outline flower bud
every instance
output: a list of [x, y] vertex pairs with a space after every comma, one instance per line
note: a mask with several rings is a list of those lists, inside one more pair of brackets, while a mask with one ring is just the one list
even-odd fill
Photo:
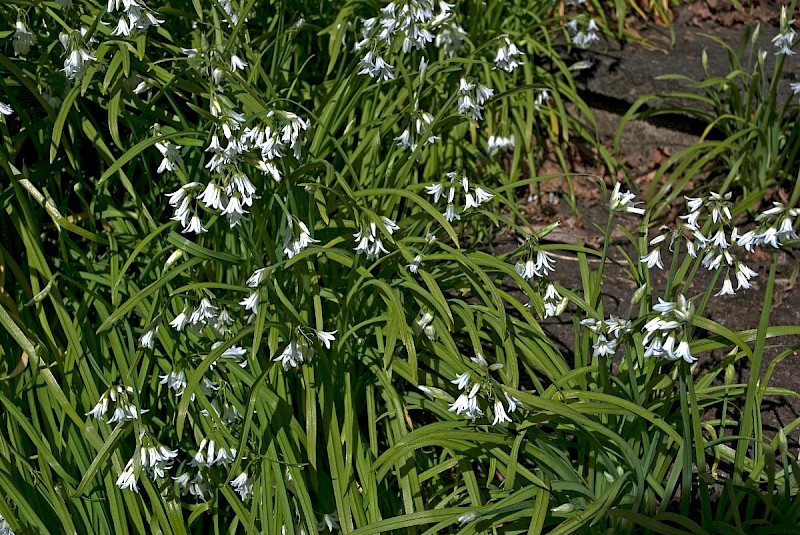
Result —
[[566, 503], [551, 509], [551, 512], [557, 514], [567, 514], [572, 512], [575, 510], [575, 506], [571, 503]]
[[419, 390], [432, 397], [436, 399], [439, 399], [450, 403], [454, 402], [454, 398], [450, 394], [443, 390], [435, 387], [430, 387], [422, 385], [418, 386]]
[[428, 326], [424, 327], [423, 331], [427, 338], [432, 341], [435, 341], [436, 337], [436, 331], [433, 325], [426, 325]]
[[182, 249], [177, 249], [171, 254], [165, 263], [164, 270], [166, 270], [179, 259], [183, 256], [184, 252]]
[[460, 525], [464, 525], [473, 521], [479, 518], [480, 514], [476, 511], [471, 511], [473, 512], [466, 513], [458, 517], [458, 521]]

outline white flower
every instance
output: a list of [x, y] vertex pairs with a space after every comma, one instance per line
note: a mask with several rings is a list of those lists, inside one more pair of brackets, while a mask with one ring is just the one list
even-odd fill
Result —
[[207, 206], [205, 207], [215, 210], [220, 210], [224, 207], [222, 196], [222, 189], [215, 182], [209, 182], [203, 192], [198, 198]]
[[295, 233], [291, 215], [288, 219], [288, 223], [284, 237], [284, 252], [287, 256], [290, 259], [304, 250], [310, 245], [314, 243], [319, 243], [319, 240], [311, 238], [309, 228], [302, 222], [298, 222], [300, 233]]
[[318, 532], [324, 530], [322, 529], [326, 529], [331, 533], [336, 530], [340, 529], [338, 522], [338, 518], [336, 512], [329, 514], [324, 514], [322, 520], [317, 525]]
[[597, 357], [606, 357], [613, 356], [616, 351], [617, 343], [617, 339], [607, 340], [605, 334], [599, 334], [597, 342], [593, 346], [593, 355]]
[[459, 88], [459, 97], [457, 102], [458, 112], [463, 115], [469, 115], [475, 121], [482, 119], [482, 107], [485, 102], [493, 96], [493, 90], [485, 86], [468, 82], [465, 78], [461, 78]]
[[464, 372], [458, 375], [457, 375], [455, 379], [450, 382], [454, 384], [461, 390], [465, 390], [468, 389], [470, 384], [471, 380], [469, 372]]
[[218, 308], [212, 304], [208, 299], [204, 297], [201, 300], [197, 308], [192, 313], [189, 319], [189, 321], [192, 325], [207, 324], [209, 320], [212, 320], [216, 318], [218, 314]]
[[133, 405], [129, 403], [118, 403], [111, 418], [107, 421], [110, 423], [123, 422], [137, 420], [140, 414], [144, 414], [147, 410], [139, 410]]
[[687, 362], [691, 364], [697, 360], [696, 358], [691, 355], [689, 343], [684, 340], [679, 343], [678, 347], [675, 351], [676, 358], [680, 358]]
[[153, 344], [153, 338], [157, 332], [160, 324], [156, 324], [155, 326], [144, 333], [141, 338], [140, 341], [141, 346], [152, 350]]
[[177, 457], [177, 450], [172, 450], [163, 445], [155, 446], [151, 446], [139, 448], [139, 455], [142, 467], [154, 478], [162, 478], [166, 476], [166, 471], [172, 467], [173, 460]]
[[457, 519], [458, 523], [462, 526], [475, 520], [480, 517], [479, 512], [473, 511], [459, 516]]
[[252, 494], [253, 490], [253, 482], [249, 478], [246, 472], [243, 472], [233, 480], [229, 483], [238, 494], [239, 494], [242, 501], [244, 501]]
[[486, 201], [491, 200], [495, 195], [486, 190], [480, 187], [476, 187], [474, 191], [475, 191], [475, 200], [479, 205]]
[[567, 299], [561, 296], [553, 283], [548, 283], [543, 300], [545, 311], [544, 318], [556, 316], [562, 313], [565, 309], [568, 303]]
[[0, 535], [15, 535], [14, 532], [6, 519], [0, 514]]
[[10, 115], [14, 112], [10, 105], [6, 104], [7, 103], [0, 102], [0, 115]]
[[391, 72], [393, 67], [384, 61], [381, 57], [376, 55], [371, 51], [367, 51], [365, 55], [360, 61], [358, 65], [361, 69], [357, 74], [366, 74], [373, 78], [377, 78], [378, 82], [389, 80], [394, 78], [394, 74]]
[[504, 38], [506, 46], [499, 48], [494, 60], [495, 65], [494, 69], [501, 69], [510, 73], [523, 63], [521, 59], [523, 57], [523, 53], [519, 50], [515, 44], [510, 42], [509, 38]]
[[175, 317], [169, 324], [172, 327], [178, 331], [182, 331], [189, 322], [189, 317], [187, 313], [189, 308], [185, 306], [182, 312]]
[[306, 360], [310, 349], [305, 344], [294, 341], [291, 341], [278, 356], [276, 356], [272, 361], [281, 362], [285, 372], [290, 368], [296, 368]]
[[488, 87], [481, 84], [478, 84], [476, 88], [475, 95], [476, 100], [478, 104], [482, 106], [485, 102], [492, 98], [494, 94], [494, 90]]
[[647, 256], [640, 257], [640, 261], [645, 262], [650, 270], [654, 267], [658, 267], [659, 269], [663, 269], [663, 264], [661, 259], [660, 250], [659, 248], [653, 248]]
[[645, 211], [640, 208], [636, 208], [633, 200], [636, 196], [629, 191], [622, 193], [621, 190], [621, 185], [618, 181], [614, 187], [610, 202], [610, 208], [612, 212], [620, 211], [644, 215]]
[[512, 135], [508, 137], [495, 136], [493, 135], [488, 138], [487, 143], [488, 152], [490, 156], [495, 156], [502, 152], [513, 150], [515, 146], [515, 137]]
[[747, 266], [740, 262], [735, 263], [735, 275], [738, 283], [737, 290], [742, 288], [747, 289], [751, 288], [750, 279], [757, 276], [757, 272], [751, 269]]
[[237, 194], [229, 199], [227, 206], [223, 210], [221, 215], [226, 215], [228, 217], [230, 228], [234, 228], [244, 218], [244, 214], [249, 213], [243, 208], [242, 201]]
[[516, 398], [515, 397], [510, 395], [506, 392], [504, 392], [504, 395], [507, 401], [508, 405], [508, 412], [509, 412], [513, 413], [516, 409], [520, 401]]
[[733, 288], [732, 283], [729, 277], [725, 277], [721, 290], [715, 294], [715, 296], [730, 295], [735, 295], [735, 292]]
[[409, 270], [411, 273], [416, 274], [418, 271], [419, 267], [421, 263], [421, 255], [417, 254], [414, 258], [411, 263], [406, 266]]
[[199, 234], [207, 232], [207, 229], [203, 225], [201, 220], [197, 214], [193, 214], [189, 222], [182, 231], [182, 233], [192, 233]]
[[502, 402], [499, 400], [497, 400], [494, 405], [494, 417], [492, 425], [496, 425], [499, 423], [507, 422], [510, 423], [513, 421], [508, 416], [506, 412]]
[[246, 298], [238, 303], [242, 306], [247, 310], [249, 310], [256, 315], [259, 302], [259, 293], [256, 291], [251, 294]]
[[104, 392], [101, 396], [96, 404], [90, 411], [86, 413], [87, 416], [91, 416], [97, 419], [102, 419], [108, 410], [109, 404], [109, 400], [107, 392]]
[[207, 484], [202, 472], [197, 471], [192, 478], [187, 472], [172, 478], [182, 489], [181, 493], [183, 496], [190, 494], [200, 501], [205, 501], [205, 494], [208, 490]]
[[320, 341], [326, 349], [330, 349], [332, 343], [335, 339], [335, 334], [339, 331], [336, 330], [332, 331], [316, 331], [316, 335]]
[[268, 268], [264, 267], [266, 268], [261, 268], [255, 271], [247, 281], [247, 287], [254, 288], [260, 285], [268, 273]]
[[[378, 236], [377, 226], [374, 222], [370, 222], [366, 227], [362, 225], [359, 231], [353, 235], [357, 242], [355, 249], [357, 254], [365, 253], [368, 260], [374, 260], [379, 258], [381, 254], [387, 254], [388, 252], [384, 246], [382, 241]], [[381, 220], [387, 233], [391, 235], [399, 228], [394, 221], [386, 217], [381, 217]]]
[[134, 470], [134, 466], [133, 459], [130, 459], [127, 463], [123, 472], [119, 476], [116, 482], [116, 485], [123, 490], [127, 489], [138, 493], [137, 480]]
[[238, 70], [243, 70], [247, 67], [247, 63], [240, 58], [236, 55], [232, 55], [230, 64], [231, 66], [231, 70], [234, 72]]
[[185, 373], [182, 371], [175, 372], [174, 370], [167, 374], [159, 376], [161, 380], [158, 384], [167, 385], [167, 387], [176, 391], [176, 396], [181, 396], [183, 393], [187, 384]]
[[546, 251], [542, 250], [538, 250], [536, 253], [536, 258], [534, 268], [534, 273], [540, 277], [546, 277], [548, 273], [555, 270], [555, 265], [554, 261]]
[[68, 53], [67, 58], [64, 62], [64, 67], [62, 70], [66, 75], [68, 79], [78, 79], [82, 78], [90, 62], [96, 61], [97, 58], [91, 54], [86, 50], [82, 48], [76, 48]]
[[788, 19], [788, 12], [785, 5], [781, 7], [780, 24], [780, 33], [773, 38], [772, 40], [776, 48], [775, 55], [791, 55], [795, 53], [791, 49], [796, 33], [790, 28], [794, 21]]
[[455, 220], [460, 220], [461, 217], [456, 210], [455, 205], [449, 202], [444, 213], [443, 211], [443, 215], [448, 222], [451, 222]]
[[170, 142], [164, 142], [160, 141], [155, 143], [155, 145], [164, 158], [156, 171], [160, 174], [167, 170], [172, 171], [177, 163], [181, 162], [182, 160], [178, 146]]
[[[221, 357], [230, 359], [237, 363], [241, 368], [245, 368], [247, 365], [247, 361], [245, 357], [247, 350], [239, 346], [233, 345], [227, 349], [222, 353]], [[216, 347], [217, 344], [222, 342], [216, 342], [212, 347]]]

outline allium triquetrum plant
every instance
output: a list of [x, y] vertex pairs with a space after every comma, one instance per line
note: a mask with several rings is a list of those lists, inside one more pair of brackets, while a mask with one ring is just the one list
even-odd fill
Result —
[[[713, 383], [723, 366], [696, 380], [689, 364], [704, 351], [733, 346], [730, 360], [747, 358], [756, 370], [767, 336], [795, 332], [768, 327], [768, 303], [753, 348], [749, 338], [701, 317], [707, 295], [689, 295], [688, 282], [697, 266], [722, 274], [721, 297], [755, 277], [728, 248], [776, 247], [793, 236], [796, 212], [776, 205], [751, 231], [726, 238], [731, 217], [724, 196], [690, 200], [685, 230], [693, 235], [688, 260], [673, 263], [674, 284], [656, 294], [647, 273], [660, 262], [642, 237], [627, 267], [638, 288], [624, 317], [606, 317], [600, 291], [611, 242], [601, 251], [543, 241], [557, 223], [533, 233], [519, 216], [514, 189], [533, 182], [544, 151], [588, 130], [564, 111], [566, 102], [587, 113], [550, 39], [573, 31], [541, 5], [409, 2], [331, 5], [246, 2], [154, 4], [114, 0], [106, 3], [9, 3], [0, 10], [7, 23], [2, 64], [2, 211], [0, 215], [0, 354], [6, 372], [0, 381], [0, 531], [10, 533], [377, 533], [634, 531], [639, 524], [662, 530], [700, 506], [699, 524], [710, 529], [713, 518], [707, 452], [731, 465], [734, 498], [756, 488], [789, 505], [797, 494], [784, 441], [766, 446], [758, 425], [759, 399], [779, 392], [754, 378], [749, 385]], [[577, 333], [574, 351], [565, 353], [542, 329], [543, 319], [570, 313]], [[522, 245], [503, 255], [488, 254], [476, 238], [496, 229], [516, 233]], [[706, 413], [743, 397], [747, 416], [733, 438], [730, 419], [707, 420]], [[556, 255], [575, 255], [584, 281], [580, 290], [559, 283]], [[648, 217], [618, 185], [611, 194], [607, 237], [619, 212]], [[591, 17], [576, 3], [573, 46], [591, 46]], [[774, 447], [786, 467], [776, 475]], [[680, 232], [668, 239], [679, 250]], [[702, 340], [696, 327], [715, 335]]]

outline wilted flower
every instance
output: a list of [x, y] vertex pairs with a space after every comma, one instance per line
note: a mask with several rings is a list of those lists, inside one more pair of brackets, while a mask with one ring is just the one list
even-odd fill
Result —
[[33, 34], [29, 32], [25, 25], [21, 20], [16, 20], [15, 29], [13, 40], [13, 45], [15, 56], [26, 56], [30, 50], [31, 47], [37, 43]]

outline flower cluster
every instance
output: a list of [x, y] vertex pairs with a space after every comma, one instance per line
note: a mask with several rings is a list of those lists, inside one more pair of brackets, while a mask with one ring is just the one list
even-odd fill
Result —
[[505, 46], [499, 48], [494, 59], [495, 69], [501, 69], [510, 73], [523, 64], [521, 58], [525, 55], [517, 48], [518, 47], [507, 38], [509, 37], [503, 37]]
[[[650, 268], [656, 267], [663, 269], [659, 245], [669, 240], [671, 244], [681, 234], [685, 237], [687, 252], [690, 256], [701, 259], [701, 265], [710, 271], [725, 269], [722, 287], [715, 295], [734, 295], [736, 290], [751, 288], [750, 280], [758, 274], [746, 265], [737, 255], [733, 248], [738, 246], [752, 253], [754, 246], [766, 244], [778, 247], [778, 236], [790, 237], [795, 233], [792, 229], [793, 219], [792, 213], [797, 214], [797, 210], [785, 210], [780, 204], [756, 218], [762, 223], [760, 227], [742, 234], [732, 223], [730, 193], [722, 195], [712, 191], [707, 197], [686, 197], [689, 214], [680, 217], [685, 220], [675, 232], [662, 234], [649, 241], [650, 245], [655, 247], [641, 259]], [[734, 289], [731, 274], [735, 277], [738, 286]]]
[[[525, 252], [515, 265], [516, 272], [524, 279], [528, 281], [533, 281], [540, 290], [544, 285], [544, 291], [542, 295], [542, 302], [545, 318], [560, 315], [566, 308], [568, 300], [559, 293], [555, 285], [549, 278], [549, 273], [555, 269], [555, 263], [551, 256], [544, 250], [539, 248], [535, 240], [529, 238]], [[541, 232], [540, 237], [544, 236], [556, 226], [554, 224], [551, 229]], [[530, 308], [532, 304], [525, 305]]]
[[286, 230], [284, 236], [284, 252], [289, 260], [304, 250], [310, 245], [314, 243], [319, 243], [319, 240], [312, 238], [309, 229], [303, 222], [298, 220], [295, 228], [295, 222], [293, 216], [288, 216]]
[[429, 312], [422, 311], [415, 322], [414, 327], [417, 333], [423, 333], [428, 339], [432, 341], [436, 340], [436, 330], [433, 324], [434, 316]]
[[570, 35], [572, 44], [579, 48], [585, 49], [590, 47], [593, 43], [599, 41], [598, 33], [599, 29], [594, 19], [584, 15], [572, 18], [566, 25]]
[[123, 36], [128, 37], [137, 33], [146, 31], [151, 26], [156, 27], [160, 26], [164, 21], [156, 18], [154, 14], [142, 0], [108, 0], [107, 13], [113, 13], [121, 9], [122, 15], [119, 19], [114, 30], [111, 33], [112, 36]]
[[[237, 110], [233, 100], [224, 94], [223, 78], [235, 76], [248, 65], [236, 54], [227, 53], [201, 39], [198, 48], [182, 49], [190, 64], [214, 87], [210, 90], [209, 109], [212, 120], [208, 145], [204, 151], [210, 156], [204, 167], [211, 173], [210, 179], [190, 182], [168, 195], [175, 212], [172, 219], [181, 223], [184, 233], [204, 233], [206, 229], [199, 214], [200, 207], [212, 213], [225, 216], [231, 229], [246, 220], [253, 202], [260, 198], [256, 175], [269, 176], [276, 182], [282, 181], [282, 173], [277, 163], [288, 154], [300, 159], [303, 145], [302, 134], [311, 126], [308, 121], [289, 111], [271, 110], [254, 118], [247, 118]], [[170, 171], [181, 162], [178, 146], [160, 140], [156, 145], [162, 156], [159, 172]]]
[[179, 332], [184, 330], [188, 326], [192, 327], [195, 331], [199, 332], [203, 327], [208, 326], [212, 328], [217, 334], [223, 334], [233, 322], [233, 320], [225, 308], [221, 310], [216, 306], [206, 297], [202, 297], [197, 306], [192, 309], [187, 305], [182, 310], [169, 324], [169, 325]]
[[244, 501], [253, 493], [253, 481], [251, 480], [246, 472], [242, 472], [229, 483], [239, 495], [241, 500]]
[[469, 371], [459, 374], [451, 383], [455, 384], [462, 393], [450, 405], [449, 411], [454, 412], [458, 415], [464, 414], [467, 418], [474, 420], [484, 415], [484, 411], [481, 406], [485, 403], [482, 395], [495, 400], [491, 405], [493, 417], [492, 425], [512, 421], [508, 414], [515, 411], [519, 403], [517, 399], [503, 391], [506, 403], [504, 404], [491, 387], [491, 383], [488, 373], [502, 368], [502, 364], [495, 364], [489, 365], [482, 354], [478, 353], [470, 359], [479, 369], [483, 377], [480, 381], [475, 381]]
[[215, 439], [203, 438], [193, 458], [189, 461], [189, 465], [193, 467], [202, 467], [207, 468], [218, 465], [228, 468], [230, 464], [234, 461], [237, 452], [236, 448], [221, 446]]
[[[396, 139], [398, 146], [413, 152], [416, 148], [420, 138], [433, 122], [434, 118], [432, 114], [419, 110], [416, 105], [411, 118], [412, 125], [408, 127]], [[441, 138], [430, 133], [423, 140], [423, 145], [432, 144]]]
[[549, 273], [555, 269], [555, 263], [551, 256], [546, 251], [539, 248], [533, 243], [529, 241], [529, 246], [523, 258], [519, 259], [515, 265], [516, 272], [524, 279], [529, 281], [535, 278], [547, 278]]
[[[379, 236], [378, 225], [373, 221], [361, 225], [359, 231], [353, 234], [357, 244], [354, 250], [358, 254], [365, 254], [368, 260], [377, 260], [383, 254], [387, 254], [388, 250], [384, 246], [382, 240]], [[390, 236], [393, 235], [394, 231], [399, 230], [399, 226], [392, 220], [384, 216], [381, 220], [386, 233]]]
[[694, 305], [686, 299], [684, 295], [680, 294], [675, 302], [664, 301], [660, 297], [658, 303], [653, 306], [653, 311], [658, 315], [646, 323], [643, 328], [645, 335], [642, 342], [644, 347], [644, 357], [659, 357], [674, 360], [682, 359], [691, 364], [697, 359], [691, 355], [689, 343], [689, 330], [694, 313]]
[[614, 187], [610, 202], [610, 210], [613, 212], [627, 212], [642, 215], [645, 213], [643, 209], [635, 207], [636, 202], [633, 202], [635, 195], [629, 191], [622, 193], [621, 190], [621, 185], [618, 181]]
[[335, 340], [336, 330], [332, 331], [319, 331], [302, 327], [295, 330], [296, 335], [294, 339], [290, 341], [280, 354], [276, 355], [272, 360], [282, 364], [284, 371], [288, 371], [291, 368], [296, 368], [310, 358], [313, 353], [312, 344], [315, 337], [325, 349], [330, 349]]
[[407, 54], [412, 50], [423, 50], [430, 42], [449, 51], [457, 50], [465, 33], [452, 19], [452, 5], [443, 1], [435, 2], [428, 0], [403, 0], [392, 2], [381, 8], [378, 16], [361, 20], [362, 28], [361, 40], [356, 43], [355, 50], [364, 54], [359, 62], [359, 74], [364, 74], [381, 81], [393, 79], [392, 67], [383, 57], [397, 47]]
[[778, 202], [773, 202], [773, 207], [760, 214], [756, 219], [759, 224], [757, 228], [738, 237], [737, 244], [751, 251], [754, 246], [769, 245], [774, 248], [781, 248], [781, 241], [798, 239], [798, 235], [794, 229], [794, 220], [800, 213], [800, 208], [788, 208]]
[[490, 156], [496, 156], [501, 152], [505, 152], [513, 150], [515, 146], [515, 137], [512, 135], [508, 137], [495, 136], [493, 135], [488, 138], [487, 143], [488, 152]]
[[67, 54], [66, 60], [65, 58], [63, 71], [69, 80], [80, 80], [84, 75], [90, 63], [97, 60], [96, 56], [92, 55], [86, 47], [96, 42], [93, 38], [86, 42], [85, 37], [88, 30], [85, 26], [78, 31], [72, 31], [68, 33], [63, 32], [59, 34], [59, 40]]
[[[256, 188], [243, 167], [250, 161], [255, 161], [256, 169], [278, 181], [282, 180], [281, 173], [273, 161], [289, 151], [298, 159], [302, 145], [300, 133], [308, 128], [309, 123], [293, 113], [272, 111], [266, 115], [263, 122], [244, 127], [245, 118], [232, 108], [226, 98], [216, 94], [211, 100], [211, 113], [217, 119], [210, 143], [206, 151], [212, 155], [205, 167], [214, 173], [209, 183], [190, 182], [169, 195], [169, 202], [175, 209], [173, 220], [179, 221], [184, 227], [183, 232], [201, 233], [206, 231], [198, 215], [197, 201], [201, 202], [207, 210], [218, 211], [227, 218], [231, 229], [246, 219], [247, 210], [259, 196]], [[160, 149], [167, 159], [167, 151]]]
[[311, 354], [311, 348], [302, 341], [292, 340], [287, 345], [280, 354], [276, 355], [272, 360], [282, 364], [284, 371], [287, 371], [291, 368], [296, 368], [309, 358]]
[[[446, 175], [447, 180], [442, 182], [433, 184], [425, 187], [426, 192], [433, 197], [434, 203], [438, 203], [440, 199], [446, 198], [446, 208], [443, 214], [448, 222], [461, 219], [461, 214], [472, 208], [478, 208], [484, 202], [491, 200], [494, 196], [493, 194], [481, 187], [477, 187], [471, 186], [468, 177], [462, 173], [452, 172], [448, 172]], [[457, 209], [456, 202], [463, 194], [464, 200], [464, 205], [463, 209]]]
[[482, 119], [482, 112], [484, 104], [494, 95], [494, 90], [481, 84], [468, 81], [464, 78], [460, 78], [459, 95], [457, 104], [459, 113], [463, 115], [469, 115], [472, 119], [477, 121]]
[[792, 27], [794, 20], [789, 20], [789, 14], [786, 6], [785, 5], [781, 7], [780, 24], [780, 32], [771, 40], [776, 48], [775, 55], [790, 55], [795, 54], [791, 47], [792, 47], [796, 35]]
[[630, 334], [631, 330], [631, 322], [612, 315], [609, 319], [598, 321], [592, 318], [588, 318], [581, 321], [581, 324], [597, 335], [597, 339], [593, 346], [593, 355], [596, 357], [612, 357], [615, 353], [624, 336]]
[[182, 164], [182, 159], [180, 154], [180, 150], [178, 146], [168, 141], [160, 141], [155, 143], [155, 147], [158, 149], [162, 156], [162, 160], [156, 172], [160, 174], [166, 171], [173, 171], [177, 165]]
[[103, 419], [107, 412], [111, 409], [113, 414], [106, 422], [110, 424], [135, 420], [148, 411], [138, 409], [131, 400], [133, 392], [133, 388], [120, 385], [109, 388], [103, 393], [96, 404], [86, 415], [91, 416], [97, 419]]
[[177, 450], [172, 450], [162, 445], [157, 445], [151, 442], [146, 446], [139, 446], [131, 459], [129, 459], [125, 467], [118, 477], [116, 483], [119, 488], [138, 492], [138, 488], [137, 483], [140, 469], [153, 480], [166, 477], [167, 470], [171, 469], [174, 461], [178, 454]]

